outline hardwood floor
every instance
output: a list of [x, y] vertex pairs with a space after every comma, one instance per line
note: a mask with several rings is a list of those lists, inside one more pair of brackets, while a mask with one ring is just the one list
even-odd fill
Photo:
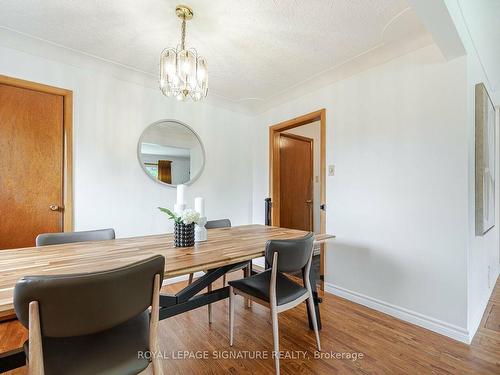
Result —
[[[321, 308], [323, 323], [321, 338], [324, 355], [335, 353], [360, 353], [357, 360], [345, 358], [314, 359], [315, 349], [314, 333], [308, 329], [305, 305], [279, 315], [281, 349], [288, 355], [296, 355], [296, 359], [281, 359], [282, 374], [395, 374], [500, 374], [500, 281], [498, 281], [478, 331], [471, 345], [469, 346], [338, 297], [326, 294]], [[209, 326], [206, 307], [160, 322], [159, 327], [159, 343], [163, 354], [170, 358], [162, 361], [165, 374], [270, 374], [274, 372], [274, 363], [272, 357], [272, 330], [268, 310], [256, 304], [249, 308], [244, 307], [243, 298], [238, 298], [235, 309], [235, 346], [230, 348], [228, 342], [228, 303], [224, 300], [213, 305], [213, 324]], [[0, 351], [20, 346], [27, 332], [16, 322], [0, 323]], [[180, 289], [185, 282], [163, 288], [167, 293]], [[22, 368], [9, 374], [24, 374], [26, 369]], [[250, 359], [260, 354], [268, 359]], [[198, 359], [188, 358], [194, 354], [203, 358]], [[229, 355], [241, 357], [225, 359]]]

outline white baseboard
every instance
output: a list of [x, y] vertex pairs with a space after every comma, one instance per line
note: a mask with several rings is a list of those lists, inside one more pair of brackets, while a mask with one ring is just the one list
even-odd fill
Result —
[[256, 258], [252, 260], [253, 265], [255, 265], [262, 268], [263, 269], [265, 269], [265, 258], [263, 257], [259, 257], [261, 258]]
[[[173, 284], [179, 282], [188, 280], [189, 276], [190, 275], [181, 275], [183, 276], [178, 276], [166, 279], [163, 280], [162, 286]], [[201, 272], [196, 272], [194, 276], [195, 277], [199, 277], [203, 275], [205, 273]]]
[[471, 341], [479, 328], [481, 322], [494, 289], [497, 280], [499, 276], [500, 271], [498, 267], [494, 272], [493, 279], [494, 281], [491, 288], [488, 292], [484, 294], [482, 300], [479, 305], [480, 307], [474, 311], [472, 316], [469, 322], [469, 330]]
[[325, 282], [325, 292], [327, 292], [346, 299], [392, 316], [402, 320], [422, 327], [451, 338], [465, 343], [470, 344], [471, 338], [467, 329], [430, 317], [374, 298]]

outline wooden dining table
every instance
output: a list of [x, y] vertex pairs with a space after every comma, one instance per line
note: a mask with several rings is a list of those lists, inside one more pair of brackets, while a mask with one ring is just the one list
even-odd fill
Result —
[[[227, 286], [204, 293], [200, 293], [215, 281], [227, 273], [239, 268], [244, 263], [264, 255], [265, 245], [268, 240], [287, 239], [302, 237], [308, 232], [299, 230], [260, 225], [245, 225], [226, 228], [210, 229], [208, 233], [208, 241], [197, 243], [192, 247], [174, 247], [173, 234], [163, 234], [102, 241], [83, 242], [49, 246], [0, 250], [0, 320], [15, 316], [13, 304], [13, 293], [16, 282], [25, 275], [55, 275], [93, 272], [112, 269], [159, 254], [165, 257], [164, 277], [169, 278], [205, 270], [203, 275], [174, 295], [160, 294], [160, 319], [164, 319], [229, 297]], [[13, 353], [0, 353], [0, 372], [5, 363], [21, 363], [23, 354], [21, 349]], [[316, 290], [317, 270], [311, 270], [311, 278], [317, 316], [320, 324], [319, 305], [320, 300]], [[321, 243], [335, 237], [327, 234], [317, 234], [315, 238], [316, 243]]]

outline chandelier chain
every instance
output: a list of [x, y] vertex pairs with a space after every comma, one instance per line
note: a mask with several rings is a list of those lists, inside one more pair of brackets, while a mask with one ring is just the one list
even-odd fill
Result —
[[183, 50], [185, 49], [185, 45], [186, 29], [186, 20], [187, 19], [183, 18], [181, 28], [181, 50]]

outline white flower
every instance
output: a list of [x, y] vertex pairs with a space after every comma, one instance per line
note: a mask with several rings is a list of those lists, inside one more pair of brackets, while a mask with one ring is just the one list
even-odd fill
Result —
[[184, 224], [190, 224], [194, 223], [197, 224], [200, 218], [200, 214], [192, 209], [187, 209], [182, 212], [180, 216], [181, 220]]

